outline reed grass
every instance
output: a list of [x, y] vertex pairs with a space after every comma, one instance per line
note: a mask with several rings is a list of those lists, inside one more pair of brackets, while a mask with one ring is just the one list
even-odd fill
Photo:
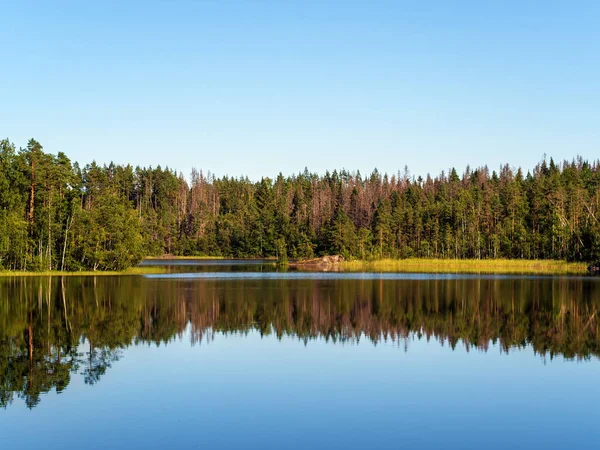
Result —
[[[353, 260], [341, 262], [338, 266], [341, 270], [351, 272], [397, 272], [420, 273], [467, 273], [500, 274], [581, 275], [588, 273], [586, 263], [576, 263], [557, 260], [533, 260], [499, 259], [478, 260], [472, 259], [432, 259], [410, 258], [408, 259], [385, 259], [368, 261], [364, 260]], [[0, 271], [0, 277], [51, 276], [116, 276], [158, 274], [168, 273], [168, 267], [147, 265], [132, 267], [123, 271], [77, 271], [73, 272], [61, 271]], [[179, 257], [175, 259], [213, 259], [208, 257]], [[165, 259], [163, 258], [146, 258], [150, 259]], [[214, 259], [223, 259], [222, 256]]]
[[534, 274], [563, 275], [581, 275], [587, 273], [587, 264], [562, 261], [558, 260], [532, 260], [510, 259], [490, 259], [486, 260], [464, 259], [429, 259], [412, 258], [408, 259], [386, 259], [369, 261], [353, 260], [340, 263], [340, 268], [346, 271], [404, 272], [447, 273], [476, 273], [499, 274]]
[[145, 266], [135, 266], [122, 271], [0, 271], [0, 277], [15, 277], [48, 276], [114, 276], [135, 275], [158, 274], [167, 273], [167, 267]]

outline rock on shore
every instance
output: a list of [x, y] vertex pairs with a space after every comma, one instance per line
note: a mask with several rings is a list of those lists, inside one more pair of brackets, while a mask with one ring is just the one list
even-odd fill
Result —
[[345, 260], [342, 255], [329, 255], [322, 257], [292, 262], [288, 263], [291, 266], [306, 268], [327, 268], [335, 265]]

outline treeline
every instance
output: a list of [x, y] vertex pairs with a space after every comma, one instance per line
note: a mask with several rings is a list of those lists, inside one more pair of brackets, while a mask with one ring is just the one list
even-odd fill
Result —
[[423, 257], [446, 258], [503, 258], [593, 260], [600, 258], [600, 162], [579, 159], [559, 164], [545, 159], [527, 174], [506, 165], [497, 170], [467, 168], [460, 176], [454, 168], [434, 178], [411, 177], [408, 170], [391, 176], [374, 171], [368, 176], [342, 170], [320, 176], [306, 171], [297, 175], [253, 182], [247, 178], [216, 177], [193, 170], [189, 180], [169, 169], [115, 165], [99, 166], [95, 162], [82, 168], [62, 154], [46, 154], [39, 143], [31, 139], [26, 148], [18, 150], [8, 139], [0, 142], [0, 268], [27, 270], [119, 270], [135, 264], [144, 256], [162, 255], [303, 258], [336, 253], [359, 259]]
[[600, 357], [600, 297], [589, 281], [581, 278], [490, 279], [470, 280], [463, 279], [390, 281], [380, 280], [244, 280], [240, 281], [204, 280], [201, 284], [178, 280], [152, 280], [136, 277], [12, 277], [0, 279], [0, 292], [12, 301], [0, 303], [0, 407], [6, 407], [17, 397], [24, 398], [30, 408], [40, 402], [40, 393], [65, 390], [73, 377], [82, 376], [86, 384], [96, 384], [129, 345], [162, 345], [183, 337], [198, 345], [206, 345], [223, 335], [259, 332], [261, 336], [272, 335], [278, 339], [293, 337], [307, 344], [316, 339], [345, 344], [395, 342], [401, 349], [415, 339], [436, 340], [453, 348], [488, 350], [494, 343], [501, 351], [510, 352], [527, 347], [545, 358], [561, 357], [587, 359]]

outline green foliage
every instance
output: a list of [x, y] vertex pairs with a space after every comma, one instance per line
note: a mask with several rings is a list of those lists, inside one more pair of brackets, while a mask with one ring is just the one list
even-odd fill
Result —
[[140, 220], [132, 209], [116, 195], [109, 192], [102, 195], [95, 199], [95, 207], [88, 209], [78, 209], [73, 220], [75, 225], [72, 230], [79, 258], [84, 267], [103, 270], [122, 270], [140, 261], [143, 257], [143, 242], [141, 234]]
[[38, 141], [30, 140], [26, 148], [18, 150], [7, 139], [0, 142], [0, 268], [7, 270], [120, 270], [135, 264], [143, 257], [164, 255], [201, 256], [303, 258], [340, 253], [348, 258], [371, 259], [391, 258], [552, 259], [587, 261], [600, 258], [600, 163], [576, 160], [559, 164], [543, 161], [527, 174], [506, 165], [491, 173], [487, 167], [465, 170], [461, 177], [454, 168], [434, 178], [410, 178], [408, 170], [391, 178], [374, 170], [367, 178], [344, 170], [319, 176], [308, 171], [289, 177], [264, 178], [255, 183], [246, 178], [216, 177], [193, 170], [189, 185], [182, 175], [160, 168], [89, 164], [82, 169], [61, 153], [55, 156], [45, 153]]

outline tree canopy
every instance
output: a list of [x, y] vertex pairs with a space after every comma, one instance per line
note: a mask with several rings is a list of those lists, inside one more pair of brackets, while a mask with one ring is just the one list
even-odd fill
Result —
[[265, 178], [255, 182], [247, 178], [217, 177], [193, 169], [190, 180], [168, 168], [89, 164], [82, 168], [63, 154], [46, 154], [41, 144], [31, 138], [26, 147], [19, 150], [7, 139], [0, 141], [0, 269], [27, 270], [120, 270], [137, 263], [145, 256], [173, 255], [204, 256], [305, 258], [338, 252], [353, 259], [422, 257], [447, 258], [501, 258], [591, 260], [600, 259], [600, 163], [576, 159], [558, 164], [552, 159], [542, 161], [528, 173], [504, 165], [496, 171], [485, 167], [465, 169], [461, 176], [454, 167], [435, 177], [411, 177], [407, 169], [391, 176], [375, 170], [368, 176], [344, 170], [318, 175], [305, 170], [297, 175]]

